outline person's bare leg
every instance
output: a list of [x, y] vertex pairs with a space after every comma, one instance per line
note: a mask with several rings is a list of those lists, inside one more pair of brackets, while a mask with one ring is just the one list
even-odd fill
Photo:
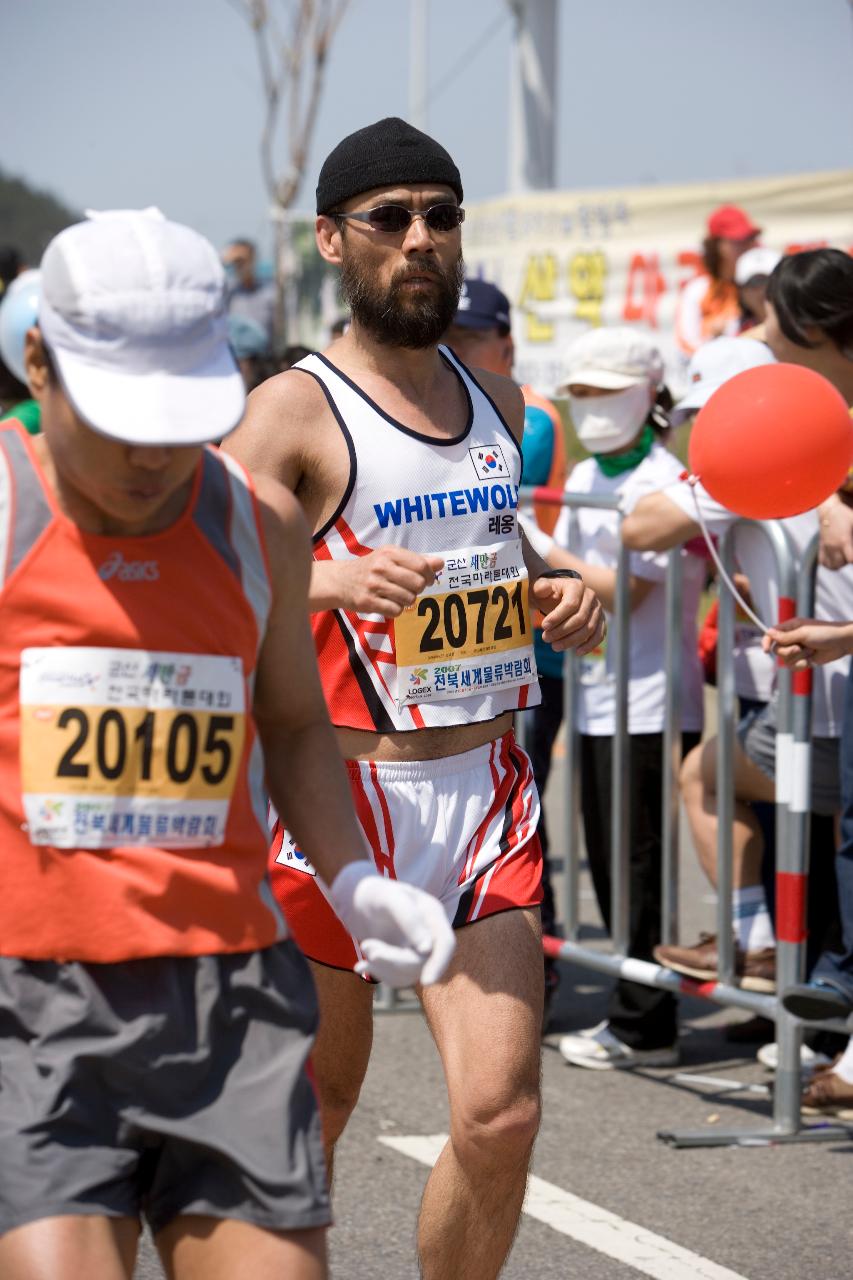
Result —
[[[743, 888], [761, 883], [761, 864], [763, 849], [762, 831], [749, 801], [775, 801], [774, 783], [751, 762], [739, 745], [735, 744], [734, 767], [735, 797], [733, 831], [733, 888]], [[684, 759], [680, 776], [681, 792], [694, 843], [701, 866], [712, 885], [717, 885], [717, 848], [716, 737], [694, 748]]]
[[[326, 1227], [288, 1232], [274, 1232], [232, 1219], [221, 1220], [201, 1215], [181, 1215], [157, 1234], [155, 1242], [169, 1280], [232, 1280], [244, 1276], [256, 1280], [325, 1280], [328, 1275], [326, 1252]], [[93, 1279], [101, 1280], [100, 1273], [92, 1272]]]
[[332, 1178], [334, 1147], [356, 1105], [367, 1068], [372, 1042], [372, 1011], [374, 987], [355, 974], [310, 962], [317, 990], [320, 1012], [319, 1029], [312, 1052], [311, 1060], [320, 1106], [324, 1147], [330, 1183]]
[[99, 1280], [130, 1280], [134, 1266], [140, 1229], [139, 1221], [129, 1217], [113, 1218], [102, 1215], [63, 1215], [37, 1220], [9, 1231], [0, 1238], [0, 1276], [5, 1280], [79, 1280], [83, 1277], [95, 1277]]
[[491, 1280], [498, 1275], [515, 1236], [526, 1186], [527, 1170], [540, 1118], [540, 1046], [544, 980], [538, 911], [511, 910], [458, 930], [456, 955], [443, 981], [420, 992], [423, 1006], [444, 1066], [450, 1104], [450, 1137], [428, 1180], [421, 1207], [418, 1236], [420, 1262], [424, 1280]]

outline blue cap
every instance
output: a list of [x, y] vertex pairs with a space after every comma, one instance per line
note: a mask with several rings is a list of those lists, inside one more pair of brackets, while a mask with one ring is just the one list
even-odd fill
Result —
[[270, 345], [268, 334], [259, 324], [247, 317], [233, 313], [228, 316], [228, 339], [235, 356], [238, 360], [269, 355]]
[[457, 326], [478, 330], [501, 329], [508, 333], [511, 325], [510, 316], [510, 303], [507, 297], [496, 285], [480, 279], [465, 278], [457, 310], [453, 322]]

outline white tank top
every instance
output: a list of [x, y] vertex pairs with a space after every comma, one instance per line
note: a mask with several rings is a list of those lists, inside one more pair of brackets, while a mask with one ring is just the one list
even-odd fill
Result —
[[449, 350], [441, 346], [440, 354], [462, 383], [469, 406], [468, 421], [460, 437], [440, 440], [421, 434], [390, 417], [325, 357], [313, 354], [294, 366], [319, 381], [347, 444], [350, 460], [348, 483], [337, 510], [314, 536], [314, 558], [345, 561], [390, 544], [446, 557], [439, 579], [396, 619], [338, 609], [312, 616], [320, 673], [332, 721], [337, 725], [382, 732], [483, 722], [539, 701], [517, 507], [522, 458], [517, 442], [491, 399]]

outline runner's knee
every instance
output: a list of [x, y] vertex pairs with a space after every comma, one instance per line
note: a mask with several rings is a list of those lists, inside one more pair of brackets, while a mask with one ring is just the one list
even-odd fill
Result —
[[540, 1124], [541, 1106], [538, 1090], [526, 1090], [511, 1098], [493, 1099], [484, 1097], [473, 1099], [453, 1116], [451, 1128], [454, 1146], [463, 1163], [467, 1158], [474, 1162], [500, 1163], [501, 1159], [514, 1158], [528, 1151], [535, 1139]]

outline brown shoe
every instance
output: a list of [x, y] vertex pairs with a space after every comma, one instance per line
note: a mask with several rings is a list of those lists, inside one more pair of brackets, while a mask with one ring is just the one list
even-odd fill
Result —
[[830, 1069], [815, 1074], [803, 1092], [801, 1108], [805, 1115], [834, 1115], [845, 1120], [853, 1120], [853, 1086], [835, 1072]]
[[[660, 945], [654, 948], [653, 954], [656, 961], [663, 966], [700, 981], [713, 981], [717, 979], [719, 967], [719, 957], [716, 935], [702, 933], [698, 943], [691, 947]], [[766, 948], [761, 950], [744, 952], [736, 945], [735, 950], [735, 974], [739, 984], [745, 989], [760, 992], [775, 992], [775, 948]]]

